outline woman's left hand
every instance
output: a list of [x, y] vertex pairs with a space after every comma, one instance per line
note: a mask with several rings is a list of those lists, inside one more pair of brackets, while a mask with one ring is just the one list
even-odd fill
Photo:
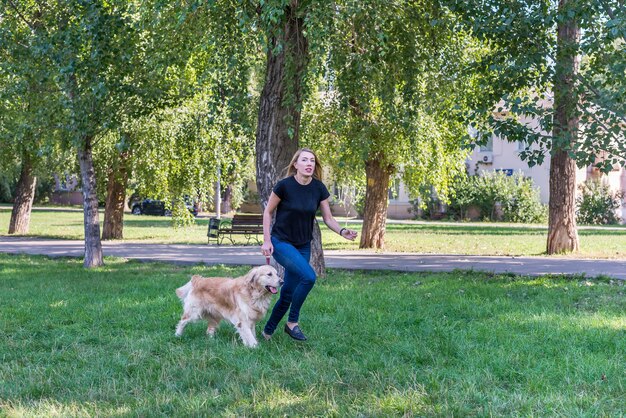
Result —
[[341, 236], [346, 239], [353, 241], [357, 238], [358, 233], [356, 231], [348, 229], [344, 229], [342, 232]]

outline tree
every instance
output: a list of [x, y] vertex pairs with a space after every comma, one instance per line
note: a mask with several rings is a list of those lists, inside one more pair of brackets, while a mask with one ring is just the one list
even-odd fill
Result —
[[[306, 79], [310, 58], [309, 41], [305, 34], [310, 13], [315, 9], [315, 2], [301, 2], [297, 0], [289, 0], [278, 4], [264, 3], [259, 7], [260, 15], [260, 26], [264, 29], [266, 54], [266, 61], [264, 85], [260, 96], [256, 138], [256, 163], [257, 187], [261, 201], [261, 206], [264, 211], [274, 185], [280, 178], [299, 146], [300, 127], [302, 107], [306, 91]], [[310, 263], [318, 276], [325, 276], [325, 267], [319, 225], [314, 224]]]
[[[119, 153], [114, 155], [119, 159], [126, 159], [132, 143], [123, 131], [127, 122], [163, 106], [173, 104], [172, 95], [178, 80], [176, 66], [188, 58], [188, 39], [173, 30], [172, 21], [177, 21], [178, 9], [168, 9], [166, 5], [157, 11], [153, 2], [98, 2], [66, 1], [53, 7], [35, 2], [9, 2], [10, 18], [24, 27], [37, 54], [33, 58], [45, 64], [60, 94], [63, 119], [60, 124], [68, 145], [76, 150], [80, 166], [84, 199], [85, 241], [85, 267], [102, 265], [98, 211], [97, 186], [93, 155], [94, 148], [102, 138], [111, 138], [110, 132], [123, 132], [117, 137], [127, 139], [117, 143]], [[109, 172], [112, 183], [109, 207], [118, 219], [124, 214], [120, 209], [120, 196], [125, 190], [124, 179]], [[104, 224], [112, 226], [111, 235], [121, 234], [121, 220]], [[182, 34], [189, 35], [189, 31], [182, 30]]]
[[[128, 185], [130, 167], [129, 162], [131, 156], [132, 150], [130, 146], [132, 142], [130, 133], [123, 132], [115, 136], [119, 138], [114, 147], [109, 147], [111, 153], [105, 161], [108, 163], [100, 178], [106, 177], [106, 187], [105, 208], [102, 235], [102, 240], [123, 239], [123, 227], [124, 207], [126, 200], [126, 192]], [[100, 141], [101, 144], [105, 141]]]
[[184, 225], [192, 220], [180, 199], [185, 195], [204, 201], [208, 201], [217, 177], [217, 166], [221, 168], [222, 177], [226, 184], [242, 185], [251, 176], [250, 169], [252, 157], [253, 138], [245, 121], [234, 119], [228, 109], [216, 109], [214, 114], [207, 105], [208, 97], [202, 93], [185, 101], [178, 107], [165, 109], [138, 120], [132, 130], [136, 144], [130, 159], [132, 187], [139, 195], [161, 199], [172, 205], [173, 219], [177, 224]]
[[[0, 131], [0, 142], [2, 146], [2, 155], [0, 159], [7, 162], [3, 170], [5, 174], [13, 174], [7, 171], [17, 169], [18, 180], [16, 185], [14, 201], [8, 230], [8, 234], [28, 234], [30, 216], [36, 188], [36, 173], [41, 157], [37, 155], [37, 147], [43, 139], [39, 136], [43, 133], [34, 126], [29, 124], [31, 113], [27, 110], [31, 107], [29, 103], [34, 96], [34, 91], [29, 91], [23, 96], [13, 96], [25, 98], [14, 100], [3, 100], [2, 116], [3, 122]], [[12, 89], [3, 89], [3, 93], [16, 91]]]
[[140, 195], [160, 198], [173, 205], [173, 218], [176, 223], [185, 224], [191, 221], [180, 199], [184, 194], [208, 203], [219, 170], [222, 183], [239, 188], [252, 176], [249, 169], [253, 155], [253, 136], [255, 97], [250, 94], [252, 73], [257, 62], [253, 39], [256, 35], [239, 24], [240, 10], [231, 1], [219, 1], [207, 7], [194, 4], [171, 11], [184, 26], [178, 29], [179, 39], [183, 32], [188, 41], [182, 43], [189, 50], [184, 53], [178, 52], [176, 57], [185, 56], [185, 64], [176, 79], [185, 87], [185, 95], [178, 95], [179, 100], [136, 121], [127, 125], [126, 133], [132, 136], [131, 176], [133, 187]]
[[[7, 163], [2, 166], [5, 173], [15, 167], [18, 171], [15, 195], [8, 232], [10, 234], [27, 234], [29, 229], [30, 214], [34, 198], [38, 172], [45, 166], [52, 167], [51, 161], [60, 160], [58, 148], [54, 146], [55, 135], [59, 132], [55, 125], [58, 120], [55, 116], [60, 109], [57, 105], [58, 95], [44, 65], [37, 61], [37, 46], [30, 37], [30, 29], [11, 16], [4, 3], [0, 13], [9, 17], [0, 20], [0, 97], [0, 144], [2, 144], [0, 159]], [[39, 17], [35, 13], [32, 25], [37, 28], [40, 24]]]
[[[574, 214], [575, 168], [593, 164], [605, 172], [626, 161], [626, 144], [619, 124], [625, 123], [624, 41], [625, 23], [615, 11], [623, 11], [623, 4], [613, 0], [577, 1], [521, 1], [451, 2], [454, 10], [462, 15], [474, 34], [490, 50], [474, 68], [482, 79], [482, 83], [491, 94], [491, 99], [477, 104], [469, 119], [483, 132], [496, 134], [511, 141], [523, 141], [527, 148], [520, 155], [532, 165], [542, 163], [547, 153], [551, 156], [549, 229], [547, 247], [548, 254], [575, 251], [579, 247]], [[523, 115], [538, 120], [541, 131], [537, 132], [519, 121]]]
[[35, 57], [46, 64], [50, 75], [62, 97], [60, 101], [64, 117], [61, 125], [69, 144], [76, 150], [80, 167], [84, 202], [85, 246], [85, 267], [95, 267], [103, 264], [98, 215], [98, 205], [93, 157], [93, 148], [99, 136], [118, 124], [127, 107], [133, 106], [143, 84], [135, 77], [138, 63], [133, 57], [140, 56], [141, 38], [134, 4], [127, 2], [85, 2], [72, 0], [52, 5], [28, 1], [17, 3], [9, 0], [10, 19], [14, 19], [30, 31], [30, 42], [37, 53]]
[[273, 9], [268, 6], [261, 8], [262, 18], [270, 21], [267, 25], [267, 51], [264, 86], [260, 98], [256, 137], [257, 184], [263, 208], [265, 207], [273, 186], [280, 177], [282, 170], [289, 165], [292, 156], [298, 148], [299, 130], [305, 76], [309, 59], [308, 42], [304, 35], [304, 15], [306, 11], [297, 0], [292, 0], [281, 8]]
[[562, 17], [557, 21], [557, 45], [554, 80], [554, 118], [553, 137], [550, 170], [549, 225], [547, 245], [548, 255], [566, 251], [579, 251], [579, 240], [575, 220], [576, 166], [575, 159], [571, 157], [568, 151], [574, 148], [578, 140], [580, 115], [577, 109], [580, 100], [576, 86], [576, 77], [579, 71], [579, 61], [578, 52], [580, 41], [580, 28], [574, 13], [568, 13], [572, 0], [559, 0], [559, 13]]
[[326, 85], [317, 105], [312, 106], [313, 114], [309, 125], [311, 141], [324, 143], [325, 157], [331, 161], [338, 182], [358, 178], [364, 170], [366, 194], [360, 248], [384, 248], [384, 240], [389, 184], [396, 176], [400, 176], [416, 196], [425, 182], [433, 184], [445, 195], [449, 181], [460, 169], [465, 152], [460, 147], [465, 128], [455, 108], [463, 109], [471, 94], [476, 94], [472, 80], [460, 71], [462, 61], [471, 59], [474, 52], [471, 40], [465, 33], [456, 30], [454, 17], [434, 2], [392, 2], [363, 1], [339, 3], [337, 7], [336, 26], [328, 42]]
[[105, 159], [98, 165], [103, 168], [98, 174], [106, 179], [106, 200], [102, 236], [102, 240], [123, 239], [123, 227], [124, 207], [129, 178], [132, 173], [133, 155], [136, 148], [140, 146], [137, 142], [141, 136], [134, 132], [139, 126], [136, 120], [169, 107], [174, 107], [187, 97], [193, 95], [193, 85], [195, 81], [188, 70], [189, 62], [197, 47], [189, 47], [197, 41], [199, 14], [182, 14], [187, 10], [179, 6], [155, 2], [141, 2], [136, 11], [137, 28], [140, 28], [142, 42], [134, 47], [132, 79], [138, 90], [132, 102], [120, 113], [116, 131], [106, 135], [108, 141], [100, 141], [99, 153]]

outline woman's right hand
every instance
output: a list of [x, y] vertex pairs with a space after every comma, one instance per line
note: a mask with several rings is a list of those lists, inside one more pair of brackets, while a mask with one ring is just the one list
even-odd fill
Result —
[[261, 246], [261, 250], [263, 255], [268, 258], [273, 254], [273, 246], [271, 242], [264, 241], [263, 245]]

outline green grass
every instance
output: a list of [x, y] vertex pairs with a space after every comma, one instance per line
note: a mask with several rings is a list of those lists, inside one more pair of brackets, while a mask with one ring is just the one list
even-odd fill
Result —
[[[386, 229], [386, 251], [395, 252], [412, 252], [438, 254], [498, 255], [524, 256], [545, 254], [547, 235], [547, 226], [536, 225], [465, 223], [394, 223], [390, 220]], [[205, 244], [208, 218], [198, 218], [195, 225], [185, 228], [173, 228], [170, 217], [136, 216], [125, 214], [124, 239], [130, 241], [181, 244]], [[82, 211], [34, 210], [31, 219], [30, 235], [52, 238], [75, 239], [84, 239]], [[581, 251], [573, 256], [595, 258], [626, 258], [626, 227], [611, 228], [580, 228]], [[324, 249], [358, 249], [358, 242], [348, 242], [330, 231], [322, 224]], [[0, 235], [6, 234], [10, 218], [9, 207], [0, 208]], [[341, 221], [342, 225], [347, 225], [360, 231], [362, 224]], [[241, 244], [247, 243], [243, 237], [237, 236], [235, 242]], [[103, 221], [103, 213], [99, 218]]]
[[535, 278], [467, 273], [429, 274], [329, 271], [329, 277], [319, 280], [302, 311], [301, 324], [310, 339], [302, 345], [280, 332], [254, 350], [243, 347], [231, 326], [223, 323], [213, 340], [204, 336], [205, 324], [191, 324], [182, 338], [174, 338], [174, 328], [182, 309], [173, 292], [193, 274], [238, 276], [248, 270], [243, 267], [173, 266], [106, 258], [106, 266], [86, 271], [79, 260], [0, 255], [0, 416], [515, 416], [623, 416], [626, 412], [626, 302], [623, 283], [582, 278]]

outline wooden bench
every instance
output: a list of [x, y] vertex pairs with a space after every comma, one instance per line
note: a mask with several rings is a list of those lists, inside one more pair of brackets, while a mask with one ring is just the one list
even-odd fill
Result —
[[207, 231], [208, 243], [210, 244], [213, 238], [219, 246], [225, 238], [229, 240], [234, 245], [233, 235], [241, 235], [245, 236], [248, 245], [253, 238], [259, 246], [262, 243], [258, 236], [263, 234], [263, 216], [255, 214], [235, 214], [232, 219], [222, 219], [212, 218], [209, 220], [208, 233]]

